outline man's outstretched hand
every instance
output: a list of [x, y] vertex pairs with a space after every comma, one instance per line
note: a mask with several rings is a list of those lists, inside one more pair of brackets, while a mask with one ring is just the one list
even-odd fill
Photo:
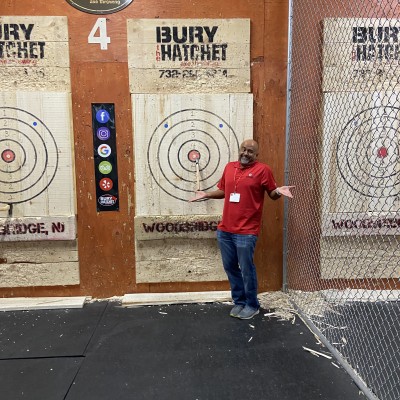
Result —
[[293, 196], [290, 190], [291, 188], [295, 188], [295, 186], [282, 186], [277, 188], [278, 190], [281, 194], [290, 198], [293, 198]]
[[206, 198], [206, 193], [203, 191], [196, 191], [195, 193], [195, 197], [191, 199], [187, 200], [190, 202], [198, 201]]

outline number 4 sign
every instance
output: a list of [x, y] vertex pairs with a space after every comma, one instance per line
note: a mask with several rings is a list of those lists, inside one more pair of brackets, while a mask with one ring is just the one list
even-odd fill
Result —
[[[106, 50], [108, 49], [108, 45], [111, 41], [110, 37], [107, 36], [107, 31], [106, 18], [98, 18], [91, 31], [88, 36], [88, 43], [93, 44], [100, 44], [101, 51], [102, 50]], [[98, 31], [98, 35], [96, 37], [96, 35], [97, 30]]]

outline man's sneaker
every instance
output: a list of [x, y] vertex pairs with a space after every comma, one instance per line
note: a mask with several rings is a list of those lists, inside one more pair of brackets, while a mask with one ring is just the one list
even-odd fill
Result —
[[235, 305], [232, 309], [230, 313], [230, 316], [236, 318], [238, 317], [240, 313], [244, 308], [244, 306], [242, 305]]
[[252, 318], [259, 313], [259, 310], [257, 309], [252, 308], [246, 305], [242, 310], [237, 316], [240, 319], [250, 319]]

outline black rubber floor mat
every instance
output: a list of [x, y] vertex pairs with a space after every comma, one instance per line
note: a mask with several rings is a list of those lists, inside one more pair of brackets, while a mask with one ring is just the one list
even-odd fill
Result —
[[83, 358], [68, 358], [24, 359], [0, 361], [0, 398], [4, 400], [62, 400], [64, 399], [75, 376], [82, 362]]
[[108, 303], [104, 302], [86, 304], [80, 309], [17, 311], [10, 311], [0, 312], [0, 359], [31, 358], [74, 356], [82, 356], [93, 334]]
[[347, 400], [360, 399], [358, 389], [344, 370], [333, 365], [331, 360], [322, 357], [318, 358], [304, 350], [302, 346], [324, 351], [316, 342], [315, 338], [300, 320], [295, 324], [266, 317], [262, 312], [251, 320], [245, 321], [229, 317], [230, 306], [225, 304], [155, 306], [127, 309], [114, 306], [108, 307], [87, 351], [85, 360], [66, 400], [127, 400], [168, 399], [229, 400], [233, 399], [304, 400], [322, 399], [327, 400]]

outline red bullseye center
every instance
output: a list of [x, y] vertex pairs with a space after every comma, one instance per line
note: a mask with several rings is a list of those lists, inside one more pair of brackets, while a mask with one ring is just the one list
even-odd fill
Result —
[[194, 162], [199, 159], [200, 159], [200, 155], [199, 151], [195, 150], [192, 150], [188, 153], [188, 157], [190, 161]]
[[377, 154], [379, 158], [383, 158], [387, 157], [388, 153], [388, 152], [387, 148], [382, 146], [378, 149]]
[[15, 154], [12, 150], [8, 149], [6, 149], [1, 153], [1, 157], [4, 162], [9, 163], [10, 163], [15, 160]]

